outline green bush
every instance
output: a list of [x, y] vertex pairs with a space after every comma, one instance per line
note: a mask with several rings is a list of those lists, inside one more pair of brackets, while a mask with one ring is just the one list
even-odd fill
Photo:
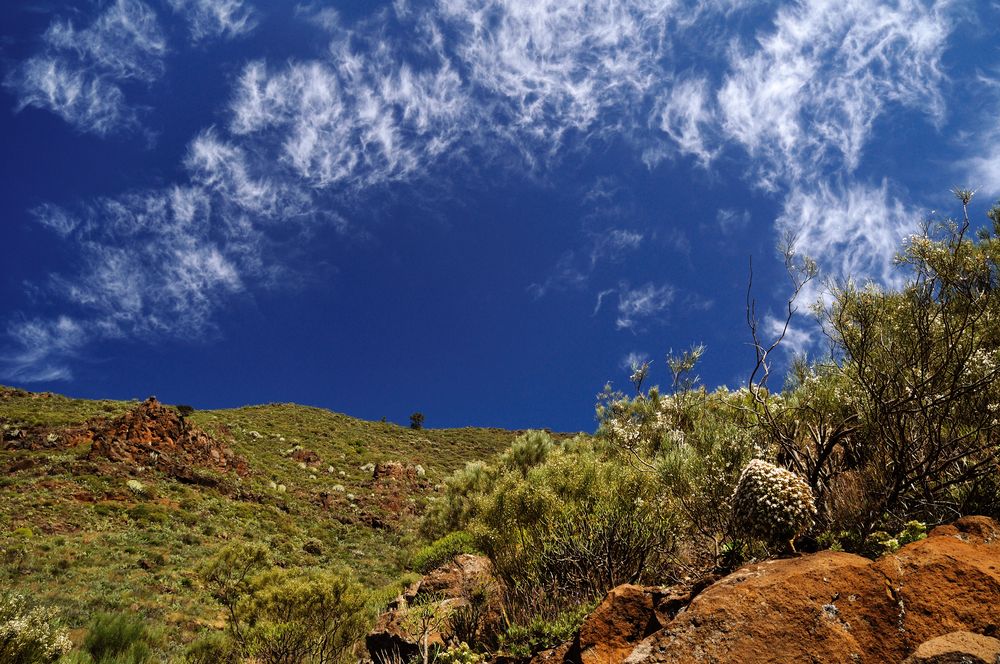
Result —
[[184, 664], [236, 664], [239, 659], [231, 639], [227, 635], [216, 632], [212, 632], [197, 639], [186, 648], [182, 660]]
[[507, 612], [515, 622], [549, 611], [554, 605], [564, 609], [587, 601], [624, 582], [658, 582], [673, 551], [676, 522], [674, 511], [662, 494], [662, 487], [654, 474], [643, 472], [613, 458], [609, 458], [583, 445], [577, 449], [560, 448], [549, 453], [545, 462], [530, 469], [524, 477], [518, 470], [509, 470], [500, 475], [490, 492], [479, 500], [479, 511], [470, 528], [480, 549], [490, 558], [497, 578], [502, 582]]
[[468, 533], [464, 531], [456, 531], [436, 540], [432, 543], [423, 547], [415, 553], [411, 562], [412, 569], [422, 573], [426, 573], [448, 562], [458, 555], [465, 553], [476, 553], [477, 549], [474, 538]]
[[127, 510], [127, 513], [132, 520], [142, 524], [166, 524], [169, 520], [169, 516], [166, 510], [160, 505], [147, 503], [140, 503]]
[[526, 475], [531, 468], [543, 463], [555, 445], [551, 437], [544, 431], [531, 430], [513, 440], [511, 447], [501, 456], [501, 464], [507, 467], [518, 470], [522, 475]]
[[83, 644], [83, 651], [91, 657], [94, 664], [144, 664], [152, 659], [152, 651], [157, 638], [142, 619], [125, 613], [99, 613], [91, 623]]
[[422, 534], [429, 539], [441, 538], [451, 532], [464, 529], [469, 525], [478, 512], [478, 501], [493, 486], [497, 473], [496, 469], [482, 462], [468, 462], [464, 468], [457, 471], [445, 480], [445, 496], [429, 505], [420, 526]]
[[269, 559], [265, 548], [257, 546], [236, 545], [223, 548], [202, 569], [202, 578], [215, 599], [226, 608], [229, 616], [228, 630], [239, 656], [253, 659], [263, 664], [285, 664], [289, 662], [307, 662], [311, 664], [332, 664], [346, 657], [356, 641], [364, 635], [368, 625], [367, 597], [362, 589], [343, 575], [327, 570], [266, 569]]
[[237, 607], [238, 631], [247, 655], [266, 664], [283, 664], [287, 662], [309, 662], [313, 664], [333, 664], [348, 655], [354, 643], [366, 633], [368, 617], [365, 613], [365, 597], [361, 589], [345, 578], [327, 570], [302, 571], [273, 569], [254, 578], [248, 595]]
[[457, 644], [450, 646], [445, 650], [440, 652], [435, 660], [437, 664], [481, 664], [485, 658], [482, 654], [476, 652], [464, 641]]
[[530, 657], [537, 653], [554, 647], [574, 638], [587, 614], [594, 608], [594, 602], [560, 613], [552, 619], [537, 617], [525, 625], [512, 625], [501, 638], [501, 647], [505, 653], [518, 657]]

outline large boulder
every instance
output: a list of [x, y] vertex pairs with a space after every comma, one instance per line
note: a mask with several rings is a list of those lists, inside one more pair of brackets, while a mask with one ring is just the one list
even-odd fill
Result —
[[1000, 527], [988, 518], [968, 517], [947, 528], [935, 529], [927, 539], [908, 545], [895, 554], [873, 561], [855, 555], [828, 551], [794, 558], [768, 561], [747, 566], [707, 588], [662, 629], [643, 640], [625, 661], [632, 664], [704, 662], [752, 664], [788, 662], [902, 662], [923, 643], [946, 633], [960, 630], [989, 635], [1000, 631]]
[[657, 609], [666, 604], [663, 600], [674, 597], [669, 591], [658, 587], [648, 587], [626, 584], [612, 589], [601, 602], [583, 621], [574, 644], [573, 652], [574, 658], [583, 664], [618, 664], [626, 659], [639, 641], [662, 628], [666, 623], [660, 620], [670, 619]]
[[914, 653], [905, 660], [903, 664], [1000, 664], [1000, 640], [991, 637], [964, 631], [958, 631], [934, 638], [920, 645]]

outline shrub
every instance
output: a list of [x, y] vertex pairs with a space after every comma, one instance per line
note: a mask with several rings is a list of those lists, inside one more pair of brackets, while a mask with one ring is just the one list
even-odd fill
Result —
[[505, 652], [516, 657], [527, 657], [556, 646], [574, 638], [588, 612], [594, 608], [594, 602], [560, 613], [552, 619], [537, 617], [524, 626], [512, 625], [501, 638], [501, 646]]
[[327, 570], [301, 571], [274, 569], [259, 575], [252, 580], [249, 594], [237, 604], [235, 632], [245, 655], [266, 664], [284, 664], [288, 662], [309, 662], [313, 664], [332, 664], [339, 661], [349, 653], [355, 641], [364, 635], [367, 625], [364, 594], [357, 586], [345, 578]]
[[523, 476], [533, 467], [543, 463], [554, 446], [552, 438], [544, 431], [532, 430], [515, 438], [511, 446], [501, 457], [501, 463], [506, 466], [518, 470]]
[[324, 548], [323, 542], [317, 538], [309, 538], [302, 544], [302, 550], [307, 553], [315, 556], [319, 556], [323, 554]]
[[224, 634], [212, 632], [197, 639], [186, 648], [183, 657], [184, 664], [236, 664], [239, 658], [230, 639]]
[[235, 545], [222, 548], [201, 571], [202, 578], [215, 599], [226, 609], [229, 616], [228, 629], [239, 655], [267, 664], [284, 664], [288, 662], [309, 662], [313, 664], [331, 664], [343, 658], [367, 627], [366, 596], [360, 588], [345, 577], [327, 570], [305, 570], [266, 569], [268, 562], [267, 550], [259, 546]]
[[426, 573], [448, 562], [457, 555], [464, 553], [473, 553], [477, 551], [474, 539], [470, 534], [464, 531], [455, 531], [418, 550], [412, 559], [411, 568], [422, 573]]
[[[971, 232], [968, 205], [974, 192], [954, 190], [962, 205], [962, 220], [928, 220], [919, 233], [909, 237], [897, 258], [905, 283], [898, 290], [848, 281], [833, 288], [828, 305], [819, 308], [825, 331], [832, 343], [828, 371], [840, 389], [834, 398], [840, 409], [820, 421], [802, 422], [790, 416], [785, 431], [825, 432], [802, 454], [787, 454], [790, 464], [797, 458], [811, 460], [813, 468], [798, 468], [818, 491], [840, 472], [858, 471], [863, 497], [849, 527], [862, 537], [876, 529], [896, 531], [909, 519], [939, 521], [970, 510], [991, 511], [997, 504], [980, 493], [1000, 462], [1000, 420], [995, 416], [1000, 407], [1000, 254], [1000, 203], [987, 212], [993, 227]], [[785, 442], [795, 442], [786, 432]]]
[[112, 614], [100, 613], [94, 619], [90, 625], [83, 644], [83, 649], [92, 659], [95, 664], [143, 664], [151, 659], [153, 646], [156, 640], [155, 636], [149, 629], [144, 621], [134, 616], [123, 613]]
[[481, 462], [468, 462], [464, 468], [457, 471], [445, 480], [445, 494], [443, 498], [431, 504], [425, 514], [420, 526], [422, 534], [429, 539], [442, 537], [451, 532], [464, 529], [469, 525], [478, 512], [478, 503], [481, 497], [490, 490], [494, 483], [497, 473], [495, 469]]
[[127, 511], [130, 518], [137, 522], [147, 524], [164, 524], [168, 522], [169, 518], [168, 514], [162, 506], [154, 504], [144, 503], [139, 503]]
[[749, 537], [763, 540], [773, 545], [788, 544], [794, 549], [794, 539], [805, 532], [812, 525], [816, 510], [811, 490], [806, 482], [790, 471], [762, 460], [756, 459], [750, 462], [743, 471], [733, 497], [733, 519], [738, 530]]
[[436, 661], [439, 664], [480, 664], [485, 660], [484, 656], [476, 652], [466, 643], [463, 641], [459, 643], [451, 646], [438, 654]]
[[30, 607], [25, 597], [18, 594], [0, 595], [0, 662], [7, 664], [43, 664], [56, 661], [73, 647], [66, 632], [59, 624], [56, 613], [53, 609], [41, 607]]
[[506, 609], [512, 620], [522, 621], [533, 615], [579, 605], [619, 584], [659, 580], [674, 546], [675, 517], [672, 508], [665, 502], [656, 476], [601, 456], [590, 448], [577, 451], [555, 450], [544, 463], [531, 469], [525, 477], [519, 471], [508, 471], [499, 477], [490, 492], [480, 500], [479, 510], [471, 528], [480, 549], [491, 559], [496, 577], [502, 582]]

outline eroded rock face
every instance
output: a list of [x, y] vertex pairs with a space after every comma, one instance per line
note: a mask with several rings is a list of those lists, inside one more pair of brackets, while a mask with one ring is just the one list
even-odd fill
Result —
[[585, 664], [618, 664], [627, 658], [638, 642], [663, 627], [670, 619], [657, 609], [662, 606], [669, 592], [659, 587], [648, 587], [626, 584], [612, 589], [604, 599], [584, 620], [574, 644], [572, 660]]
[[138, 467], [155, 467], [180, 479], [195, 479], [194, 468], [204, 468], [223, 472], [232, 471], [245, 476], [249, 471], [248, 463], [227, 446], [196, 426], [183, 420], [175, 409], [163, 406], [153, 396], [136, 408], [92, 431], [93, 442], [88, 459], [105, 459]]
[[967, 517], [946, 528], [934, 530], [929, 537], [873, 562], [855, 555], [827, 551], [791, 559], [767, 561], [742, 568], [703, 591], [663, 629], [644, 639], [626, 659], [629, 664], [706, 662], [750, 664], [788, 662], [902, 662], [923, 643], [948, 632], [961, 630], [988, 635], [1000, 632], [1000, 529], [994, 521], [980, 517]]
[[[421, 627], [425, 613], [442, 617], [469, 604], [470, 594], [477, 589], [485, 589], [488, 597], [493, 583], [489, 560], [482, 556], [461, 553], [451, 561], [432, 571], [415, 583], [389, 605], [388, 610], [381, 615], [372, 631], [366, 636], [366, 647], [372, 660], [377, 664], [390, 664], [397, 661], [407, 661], [419, 655], [421, 647]], [[432, 647], [444, 644], [445, 635], [441, 631], [447, 627], [447, 620], [427, 621], [433, 628], [426, 634], [427, 644]]]
[[905, 660], [903, 664], [1000, 664], [1000, 640], [990, 637], [964, 631], [959, 631], [940, 636], [921, 644], [913, 654]]

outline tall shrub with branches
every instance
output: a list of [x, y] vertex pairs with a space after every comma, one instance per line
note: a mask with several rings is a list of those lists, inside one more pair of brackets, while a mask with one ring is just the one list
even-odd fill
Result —
[[973, 191], [955, 190], [964, 210], [962, 220], [927, 223], [920, 233], [909, 238], [897, 260], [911, 277], [899, 291], [848, 282], [834, 289], [832, 305], [823, 311], [823, 321], [837, 353], [835, 359], [859, 418], [851, 450], [865, 466], [865, 511], [858, 516], [868, 525], [885, 518], [898, 524], [912, 517], [939, 520], [963, 514], [965, 497], [996, 473], [1000, 447], [1000, 245], [1000, 205], [988, 212], [993, 227], [972, 236], [968, 208]]

